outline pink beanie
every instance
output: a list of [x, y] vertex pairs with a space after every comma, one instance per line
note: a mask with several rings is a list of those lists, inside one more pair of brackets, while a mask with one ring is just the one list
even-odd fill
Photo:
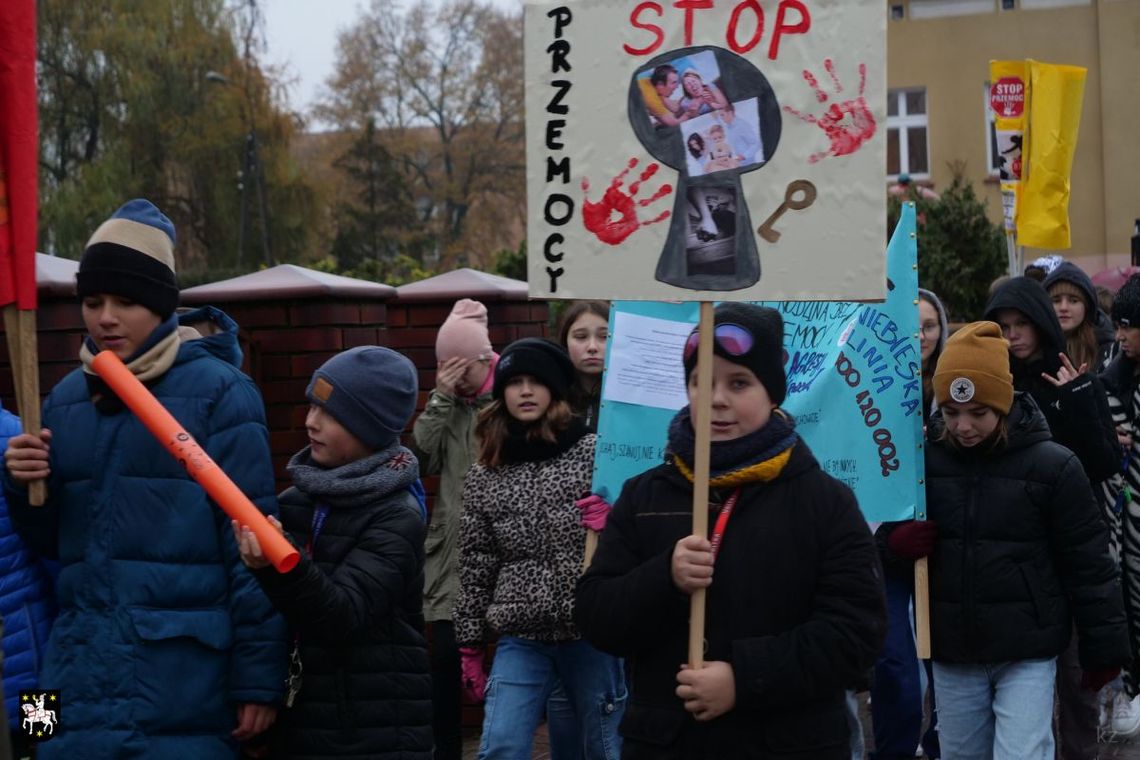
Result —
[[490, 358], [492, 350], [488, 332], [487, 309], [482, 303], [469, 299], [461, 299], [455, 303], [451, 312], [439, 330], [436, 341], [436, 351], [437, 361], [442, 362], [455, 357], [469, 359]]

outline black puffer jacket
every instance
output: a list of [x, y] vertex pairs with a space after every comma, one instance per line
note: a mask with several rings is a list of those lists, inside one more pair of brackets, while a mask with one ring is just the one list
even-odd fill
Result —
[[[254, 571], [266, 592], [299, 637], [303, 668], [302, 689], [293, 707], [279, 716], [275, 732], [276, 757], [311, 760], [330, 757], [393, 760], [430, 760], [432, 753], [432, 694], [422, 612], [425, 522], [415, 497], [405, 488], [386, 493], [379, 492], [366, 503], [346, 503], [327, 493], [320, 500], [330, 508], [319, 533], [312, 560], [306, 552], [295, 569], [282, 575], [270, 568]], [[312, 539], [315, 505], [307, 495], [293, 486], [279, 497], [283, 526], [302, 547]]]
[[1073, 453], [1051, 441], [1046, 421], [1029, 394], [1017, 393], [1008, 419], [1008, 443], [1000, 451], [957, 450], [939, 439], [945, 426], [940, 412], [932, 418], [926, 457], [928, 518], [938, 523], [938, 540], [930, 562], [933, 659], [944, 662], [985, 663], [1050, 657], [1060, 654], [1068, 644], [1074, 618], [1077, 626], [1081, 665], [1086, 669], [1101, 669], [1125, 664], [1130, 657], [1118, 569], [1108, 555], [1108, 536], [1086, 476]]
[[1015, 389], [1031, 394], [1046, 418], [1053, 440], [1075, 453], [1091, 482], [1099, 483], [1119, 471], [1121, 455], [1104, 388], [1095, 374], [1085, 373], [1059, 389], [1041, 377], [1043, 372], [1055, 376], [1061, 365], [1059, 354], [1065, 351], [1065, 340], [1050, 299], [1041, 284], [1027, 277], [1015, 277], [1001, 286], [987, 304], [984, 319], [997, 322], [997, 312], [1004, 309], [1014, 309], [1023, 313], [1036, 328], [1041, 355], [1037, 360], [1023, 361], [1010, 356]]
[[[672, 584], [670, 564], [675, 542], [692, 532], [692, 486], [672, 464], [663, 464], [627, 482], [603, 533], [591, 567], [578, 583], [576, 619], [583, 636], [600, 649], [626, 657], [633, 688], [621, 727], [624, 759], [684, 760], [741, 758], [850, 758], [843, 690], [863, 681], [883, 643], [886, 625], [881, 574], [870, 534], [850, 489], [823, 473], [807, 445], [799, 441], [782, 473], [773, 482], [746, 484], [726, 529], [716, 562], [715, 579], [707, 594], [705, 660], [731, 662], [735, 677], [736, 705], [730, 712], [705, 724], [696, 722], [675, 695], [676, 674], [687, 657], [689, 598]], [[730, 488], [710, 495], [717, 505], [729, 496]]]

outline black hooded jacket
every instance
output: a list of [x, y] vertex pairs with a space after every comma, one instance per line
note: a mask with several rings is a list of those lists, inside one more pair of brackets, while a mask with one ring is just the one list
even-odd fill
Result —
[[1037, 359], [1022, 361], [1011, 355], [1010, 360], [1015, 390], [1031, 394], [1047, 420], [1054, 441], [1069, 449], [1077, 455], [1090, 481], [1097, 483], [1111, 477], [1119, 470], [1121, 454], [1104, 389], [1096, 375], [1085, 373], [1059, 389], [1043, 378], [1042, 373], [1055, 376], [1062, 365], [1059, 356], [1065, 349], [1065, 339], [1050, 299], [1041, 284], [1027, 277], [1015, 277], [1001, 286], [987, 304], [984, 319], [997, 322], [997, 312], [1003, 309], [1013, 309], [1023, 313], [1036, 328], [1040, 353]]
[[1081, 466], [1070, 452], [1052, 442], [1046, 421], [1029, 394], [1017, 393], [1007, 421], [1008, 441], [1000, 450], [956, 449], [940, 439], [944, 426], [940, 411], [932, 419], [926, 457], [928, 517], [938, 524], [938, 539], [930, 561], [933, 659], [944, 662], [987, 663], [1056, 656], [1067, 647], [1074, 619], [1078, 630], [1080, 664], [1086, 671], [1122, 665], [1131, 659], [1119, 572], [1108, 552], [1108, 534]]

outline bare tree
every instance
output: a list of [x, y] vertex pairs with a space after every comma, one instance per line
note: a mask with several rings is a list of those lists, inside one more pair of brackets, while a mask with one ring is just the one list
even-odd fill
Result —
[[478, 0], [451, 0], [441, 6], [419, 0], [403, 11], [389, 0], [375, 0], [356, 25], [340, 34], [337, 72], [328, 81], [328, 95], [318, 114], [344, 129], [359, 132], [373, 119], [388, 152], [393, 156], [412, 190], [421, 223], [432, 229], [437, 253], [445, 263], [467, 264], [471, 254], [483, 259], [498, 248], [515, 246], [521, 236], [524, 180], [522, 26], [521, 13], [506, 13]]

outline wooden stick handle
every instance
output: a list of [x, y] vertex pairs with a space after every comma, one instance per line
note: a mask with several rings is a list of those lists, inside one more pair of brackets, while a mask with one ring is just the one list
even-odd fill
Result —
[[929, 607], [929, 589], [928, 558], [924, 557], [915, 561], [915, 591], [914, 598], [916, 622], [917, 656], [921, 659], [929, 659], [931, 655], [930, 622]]
[[[32, 310], [19, 310], [19, 356], [23, 368], [18, 381], [21, 387], [20, 397], [24, 406], [20, 411], [24, 431], [38, 435], [42, 432], [38, 369], [38, 353], [36, 323], [36, 312]], [[46, 499], [46, 484], [44, 480], [29, 482], [28, 491], [29, 505], [42, 507]]]
[[[31, 310], [19, 310], [15, 303], [4, 307], [4, 322], [13, 376], [18, 413], [25, 433], [39, 435], [42, 429], [38, 374], [38, 356], [35, 312]], [[28, 499], [31, 506], [42, 506], [46, 498], [46, 484], [42, 479], [28, 483]]]
[[591, 529], [587, 529], [585, 543], [585, 547], [582, 570], [584, 571], [589, 568], [598, 545], [599, 533]]
[[[695, 441], [693, 497], [693, 534], [703, 537], [708, 536], [708, 508], [710, 461], [711, 416], [714, 310], [713, 302], [701, 302], [700, 310], [698, 354], [696, 367], [697, 377], [697, 403], [689, 409], [694, 421]], [[688, 658], [690, 667], [699, 669], [703, 665], [706, 598], [705, 589], [700, 589], [691, 594], [689, 642]]]

